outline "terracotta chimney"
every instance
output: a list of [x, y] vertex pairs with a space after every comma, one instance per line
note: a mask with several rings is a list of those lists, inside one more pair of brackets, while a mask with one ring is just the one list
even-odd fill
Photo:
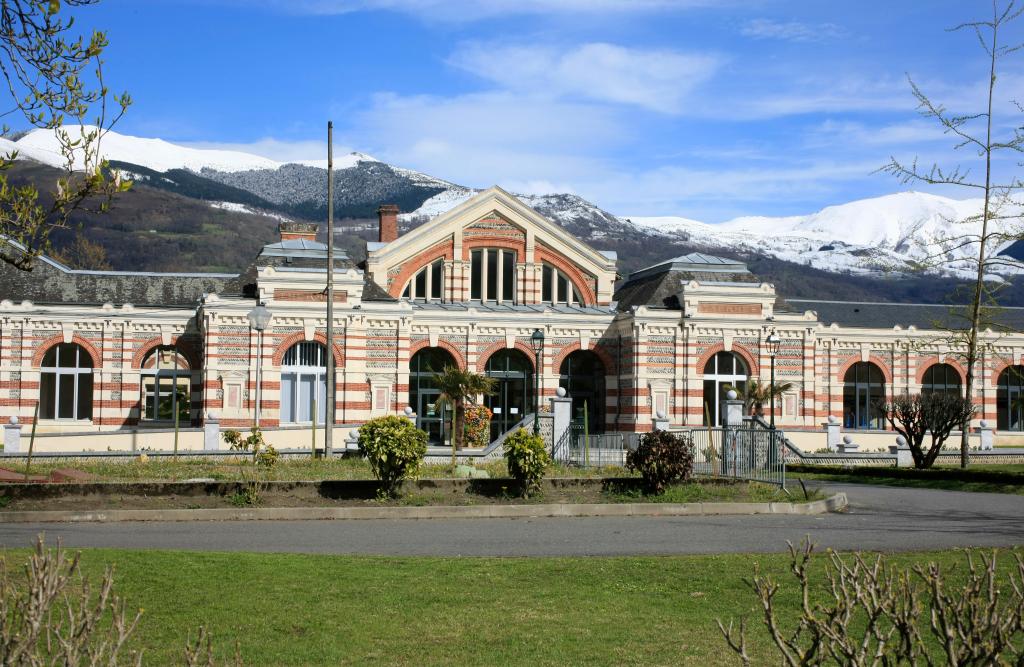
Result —
[[394, 204], [383, 204], [378, 208], [379, 224], [379, 242], [387, 243], [398, 239], [398, 229], [397, 218], [399, 211], [399, 207]]
[[318, 226], [316, 223], [293, 222], [282, 222], [279, 226], [280, 237], [282, 241], [293, 240], [301, 240], [316, 241]]

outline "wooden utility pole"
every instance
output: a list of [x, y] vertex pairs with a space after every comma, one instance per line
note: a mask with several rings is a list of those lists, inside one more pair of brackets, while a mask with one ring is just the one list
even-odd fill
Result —
[[333, 201], [333, 122], [329, 120], [328, 125], [327, 205], [327, 295], [326, 350], [326, 392], [325, 457], [331, 457], [333, 450], [333, 427], [335, 419], [336, 393], [334, 346], [334, 236]]

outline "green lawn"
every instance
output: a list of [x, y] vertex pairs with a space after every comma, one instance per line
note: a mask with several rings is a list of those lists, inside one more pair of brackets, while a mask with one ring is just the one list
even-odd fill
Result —
[[[146, 664], [178, 664], [185, 637], [202, 623], [213, 628], [218, 655], [230, 657], [237, 637], [247, 665], [373, 664], [424, 665], [627, 665], [734, 664], [714, 624], [714, 618], [756, 614], [754, 598], [743, 582], [757, 562], [766, 571], [783, 578], [789, 557], [781, 555], [748, 555], [566, 559], [364, 557], [203, 553], [155, 551], [86, 550], [83, 557], [85, 572], [97, 577], [105, 563], [116, 563], [118, 591], [146, 611], [134, 644], [145, 649]], [[933, 559], [947, 566], [964, 561], [961, 552], [892, 555], [893, 561], [905, 566]], [[753, 648], [759, 664], [769, 664], [765, 634], [754, 624]], [[778, 599], [785, 608], [796, 610], [795, 588], [787, 587]], [[6, 554], [11, 565], [25, 557], [25, 550]]]
[[[972, 465], [964, 472], [957, 466], [936, 466], [925, 470], [885, 468], [859, 469], [842, 468], [838, 466], [791, 466], [787, 473], [789, 486], [796, 484], [797, 479], [870, 484], [905, 487], [978, 492], [1001, 493], [1024, 495], [1024, 464], [994, 464], [990, 465]], [[943, 476], [960, 476], [964, 479], [942, 479]]]
[[[218, 459], [182, 456], [176, 461], [169, 457], [155, 457], [144, 459], [137, 457], [127, 457], [111, 460], [75, 459], [37, 459], [32, 462], [30, 472], [34, 475], [45, 475], [57, 468], [70, 468], [94, 474], [102, 481], [177, 481], [195, 478], [212, 478], [218, 480], [240, 480], [243, 465], [250, 459], [241, 456]], [[373, 479], [367, 460], [354, 457], [314, 460], [308, 457], [288, 457], [280, 460], [268, 473], [270, 479], [290, 481], [299, 480], [318, 480]], [[584, 468], [559, 465], [552, 466], [547, 477], [618, 477], [631, 475], [621, 467]], [[420, 478], [449, 478], [453, 475], [449, 464], [427, 464], [421, 468]], [[488, 471], [491, 477], [507, 477], [507, 469], [503, 459], [480, 463], [477, 467]], [[22, 474], [27, 463], [21, 459], [4, 462], [3, 467]]]

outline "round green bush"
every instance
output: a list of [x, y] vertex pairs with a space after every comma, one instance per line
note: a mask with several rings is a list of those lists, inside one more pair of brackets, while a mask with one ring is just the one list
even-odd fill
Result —
[[428, 437], [426, 432], [417, 428], [408, 418], [391, 415], [369, 420], [359, 428], [359, 450], [361, 455], [367, 459], [374, 475], [381, 483], [383, 494], [394, 496], [402, 480], [416, 478], [426, 453]]
[[641, 436], [637, 449], [627, 453], [626, 466], [630, 471], [640, 472], [645, 492], [649, 494], [661, 494], [669, 484], [688, 481], [692, 473], [694, 456], [692, 439], [684, 434], [665, 431], [652, 431]]
[[542, 437], [530, 434], [523, 428], [519, 428], [516, 432], [507, 437], [504, 442], [504, 455], [510, 476], [518, 482], [522, 494], [526, 496], [539, 488], [539, 483], [548, 467], [552, 464], [552, 460], [547, 450]]

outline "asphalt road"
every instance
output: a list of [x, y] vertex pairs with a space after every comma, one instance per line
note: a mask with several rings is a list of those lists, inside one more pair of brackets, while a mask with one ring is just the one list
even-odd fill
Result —
[[972, 546], [996, 547], [1024, 544], [1024, 496], [878, 487], [865, 485], [831, 485], [827, 488], [847, 492], [851, 505], [847, 513], [810, 516], [765, 515], [652, 518], [587, 518], [312, 521], [181, 522], [165, 523], [0, 524], [0, 546], [27, 547], [41, 531], [49, 542], [60, 538], [68, 548], [103, 547], [236, 551], [449, 556], [591, 556], [769, 552], [786, 550], [786, 540], [797, 542], [808, 534], [818, 545], [844, 550], [922, 550]]

